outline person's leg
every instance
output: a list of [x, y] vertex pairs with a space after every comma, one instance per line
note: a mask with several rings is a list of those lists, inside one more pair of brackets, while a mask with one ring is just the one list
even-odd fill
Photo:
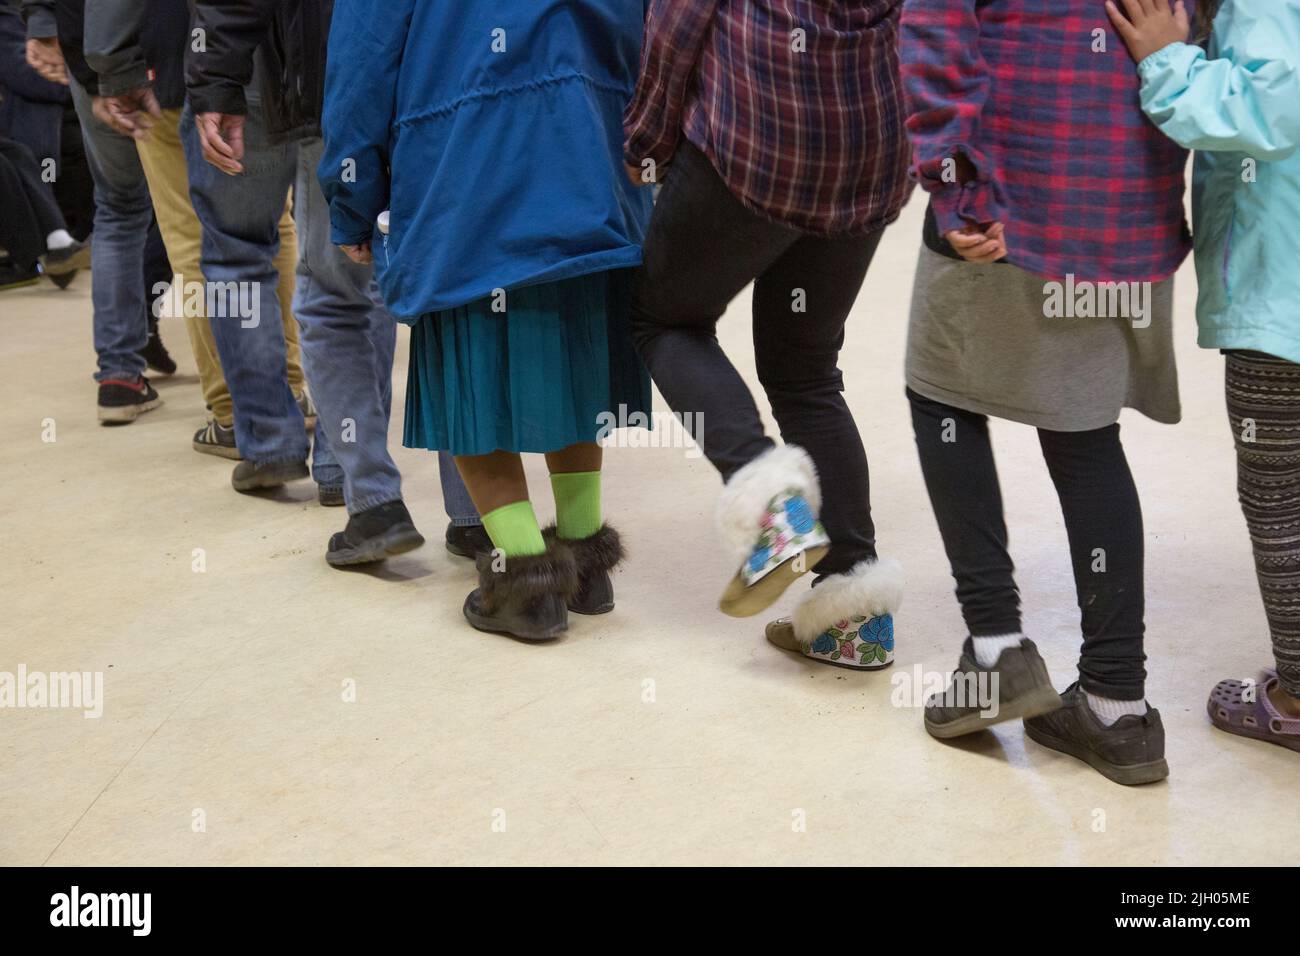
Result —
[[[466, 599], [462, 612], [471, 625], [479, 630], [510, 635], [528, 641], [548, 641], [568, 629], [567, 604], [579, 588], [574, 553], [554, 541], [545, 540], [528, 495], [528, 487], [520, 455], [499, 450], [488, 454], [455, 457], [455, 462], [490, 537], [494, 551], [476, 556], [480, 584]], [[583, 463], [581, 455], [569, 459], [562, 452], [557, 460], [577, 466]]]
[[438, 459], [440, 482], [445, 511], [452, 525], [456, 527], [476, 527], [482, 525], [482, 520], [464, 483], [456, 466], [454, 457], [446, 452], [438, 452]]
[[956, 593], [969, 634], [977, 639], [1021, 634], [1020, 597], [1014, 578], [1014, 566], [1008, 551], [1008, 536], [1003, 513], [1003, 504], [986, 417], [929, 399], [909, 389], [907, 393], [923, 477], [956, 584]]
[[164, 110], [162, 118], [154, 127], [148, 139], [136, 142], [148, 183], [159, 225], [172, 267], [174, 288], [167, 301], [167, 306], [180, 305], [178, 313], [184, 317], [205, 403], [218, 425], [225, 429], [233, 429], [233, 406], [202, 297], [189, 295], [191, 289], [202, 289], [203, 279], [200, 267], [202, 229], [190, 199], [188, 169], [180, 135], [181, 109]]
[[38, 225], [36, 214], [18, 167], [30, 153], [18, 144], [0, 142], [0, 243], [14, 262], [25, 270], [34, 268], [46, 249], [46, 232]]
[[[276, 293], [280, 303], [282, 326], [285, 342], [287, 378], [291, 390], [298, 399], [303, 396], [306, 383], [299, 333], [299, 326], [294, 313], [294, 303], [298, 285], [297, 267], [300, 258], [299, 251], [300, 237], [296, 222], [294, 201], [291, 196], [287, 201], [279, 222], [280, 245], [273, 262], [279, 276]], [[314, 177], [308, 181], [319, 192]]]
[[153, 213], [147, 185], [133, 139], [117, 133], [92, 116], [92, 97], [70, 76], [70, 85], [95, 186], [95, 229], [92, 249], [94, 336], [99, 368], [95, 377], [98, 382], [139, 382], [147, 364], [139, 354], [147, 342], [146, 304], [141, 285], [144, 248]]
[[162, 341], [158, 327], [161, 307], [164, 303], [162, 293], [169, 287], [173, 274], [156, 218], [150, 227], [144, 253], [144, 269], [142, 277], [145, 300], [148, 340], [145, 348], [141, 353], [149, 369], [161, 375], [175, 374], [177, 367]]
[[1237, 454], [1239, 500], [1252, 543], [1258, 583], [1270, 631], [1278, 680], [1270, 689], [1270, 699], [1279, 712], [1290, 718], [1300, 718], [1300, 546], [1293, 530], [1300, 525], [1300, 366], [1279, 358], [1251, 353], [1229, 353], [1226, 357], [1226, 388], [1227, 408]]
[[819, 575], [839, 574], [877, 557], [871, 512], [868, 461], [858, 429], [843, 395], [843, 377], [838, 365], [846, 321], [884, 230], [869, 236], [831, 239], [806, 236], [784, 253], [755, 283], [753, 304], [755, 353], [758, 374], [785, 442], [803, 447], [814, 461], [823, 488], [820, 517], [832, 541], [831, 552], [812, 570]]
[[820, 518], [831, 540], [830, 552], [812, 569], [818, 577], [812, 590], [802, 595], [791, 617], [772, 622], [765, 633], [773, 644], [834, 665], [871, 669], [889, 666], [894, 654], [894, 615], [902, 601], [903, 573], [897, 561], [878, 561], [871, 510], [868, 462], [858, 429], [843, 395], [843, 377], [838, 365], [846, 321], [882, 235], [883, 229], [868, 236], [829, 238], [805, 236], [781, 256], [755, 283], [753, 305], [755, 354], [758, 375], [786, 443], [805, 449], [816, 467], [822, 491]]
[[[186, 106], [180, 132], [186, 153], [191, 202], [203, 228], [200, 266], [208, 291], [219, 312], [238, 312], [232, 315], [208, 314], [233, 401], [237, 445], [245, 460], [233, 478], [238, 491], [268, 486], [305, 475], [308, 444], [302, 415], [287, 382], [286, 350], [277, 289], [280, 277], [273, 263], [279, 247], [278, 225], [288, 191], [296, 173], [296, 149], [291, 145], [272, 145], [267, 141], [258, 97], [250, 96], [245, 128], [244, 173], [228, 177], [204, 160], [190, 107]], [[268, 475], [264, 484], [255, 477], [261, 473]], [[230, 307], [238, 299], [239, 309]]]
[[734, 197], [703, 154], [684, 143], [674, 160], [672, 173], [659, 196], [646, 240], [643, 267], [635, 280], [632, 309], [633, 332], [637, 349], [670, 408], [680, 415], [691, 412], [704, 422], [697, 431], [704, 453], [726, 481], [741, 468], [772, 448], [747, 384], [720, 347], [715, 326], [731, 301], [799, 239], [799, 234], [756, 216]]
[[1079, 667], [1081, 687], [1104, 719], [1126, 713], [1144, 714], [1144, 548], [1142, 515], [1137, 490], [1121, 444], [1118, 424], [1083, 432], [1057, 432], [1039, 429], [1040, 445], [1059, 498], [1066, 526], [1081, 617], [1083, 644]]
[[702, 152], [684, 143], [675, 157], [672, 172], [658, 200], [645, 243], [644, 264], [635, 282], [631, 322], [637, 349], [669, 406], [680, 416], [691, 413], [697, 440], [726, 483], [716, 511], [719, 533], [739, 569], [719, 602], [723, 612], [742, 617], [761, 611], [823, 556], [828, 539], [816, 518], [819, 492], [814, 467], [806, 452], [795, 446], [776, 447], [767, 436], [749, 388], [717, 342], [716, 323], [732, 299], [801, 238], [799, 233], [759, 217], [734, 197]]
[[393, 355], [396, 341], [396, 321], [382, 303], [371, 267], [354, 264], [331, 242], [328, 205], [315, 179], [322, 141], [314, 140], [300, 144], [295, 209], [300, 241], [295, 309], [319, 419], [313, 473], [323, 489], [331, 483], [341, 483], [349, 514], [354, 515], [402, 498], [400, 474], [388, 450]]
[[1168, 777], [1163, 725], [1158, 711], [1144, 701], [1144, 567], [1142, 517], [1137, 492], [1120, 440], [1118, 423], [1084, 432], [1058, 432], [1039, 429], [1040, 444], [1060, 500], [1069, 541], [1084, 639], [1077, 681], [1060, 694], [1061, 707], [1026, 718], [1025, 735], [1042, 746], [1085, 761], [1109, 779], [1128, 786], [1149, 783]]
[[929, 399], [909, 389], [907, 393], [924, 480], [956, 584], [956, 592], [969, 634], [952, 679], [944, 693], [925, 702], [924, 724], [931, 736], [948, 738], [982, 730], [996, 723], [1038, 714], [1061, 705], [1036, 646], [1021, 633], [1020, 601], [1009, 553], [1001, 494], [986, 417]]

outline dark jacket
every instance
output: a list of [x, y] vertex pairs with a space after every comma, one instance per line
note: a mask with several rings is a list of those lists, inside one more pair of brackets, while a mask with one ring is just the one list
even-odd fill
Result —
[[25, 48], [26, 31], [17, 4], [11, 0], [0, 0], [0, 136], [6, 136], [27, 146], [38, 160], [60, 157], [60, 138], [64, 109], [72, 101], [67, 87], [44, 79], [26, 63]]
[[186, 0], [93, 0], [88, 23], [86, 0], [22, 0], [28, 37], [58, 37], [70, 72], [91, 95], [119, 93], [151, 82], [162, 108], [178, 108], [184, 104], [184, 55], [189, 35], [189, 13]]
[[319, 135], [324, 91], [326, 51], [334, 0], [194, 0], [194, 26], [206, 39], [205, 50], [189, 49], [186, 62], [186, 83], [194, 112], [247, 113], [247, 104], [243, 91], [257, 72], [268, 133], [275, 140], [296, 139]]

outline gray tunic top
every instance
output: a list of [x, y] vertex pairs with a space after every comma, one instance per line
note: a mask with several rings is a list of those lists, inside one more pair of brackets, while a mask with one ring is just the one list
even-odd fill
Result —
[[950, 259], [922, 246], [913, 290], [906, 360], [906, 384], [922, 396], [960, 408], [1056, 431], [1087, 431], [1115, 423], [1123, 407], [1130, 407], [1159, 422], [1176, 423], [1181, 416], [1172, 333], [1173, 277], [1154, 283], [1076, 283], [1071, 276], [1054, 283], [1010, 264], [981, 265]]

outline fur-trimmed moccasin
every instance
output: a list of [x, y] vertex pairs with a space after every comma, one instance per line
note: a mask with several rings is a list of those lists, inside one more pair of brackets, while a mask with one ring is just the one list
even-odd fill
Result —
[[792, 617], [771, 621], [766, 630], [767, 639], [778, 647], [798, 652], [811, 659], [839, 666], [862, 670], [874, 670], [889, 666], [894, 660], [894, 636], [893, 615], [901, 604], [904, 582], [903, 569], [893, 558], [860, 563], [846, 573], [827, 577], [801, 599]]
[[552, 640], [568, 628], [566, 603], [577, 587], [577, 574], [573, 552], [551, 541], [544, 554], [512, 557], [480, 553], [476, 559], [480, 586], [468, 595], [462, 609], [471, 626], [483, 631], [508, 634], [526, 641]]
[[568, 610], [577, 614], [594, 615], [607, 613], [614, 609], [614, 597], [611, 573], [626, 557], [619, 533], [609, 525], [603, 524], [595, 534], [583, 539], [558, 539], [555, 525], [543, 529], [543, 538], [549, 542], [556, 541], [559, 547], [567, 548], [573, 555], [577, 577], [576, 588], [567, 601]]
[[739, 568], [720, 600], [720, 610], [732, 616], [742, 617], [757, 614], [775, 602], [794, 580], [811, 570], [828, 552], [830, 541], [817, 517], [820, 506], [820, 490], [813, 461], [801, 447], [790, 445], [775, 447], [737, 471], [725, 485], [716, 510], [718, 529]]

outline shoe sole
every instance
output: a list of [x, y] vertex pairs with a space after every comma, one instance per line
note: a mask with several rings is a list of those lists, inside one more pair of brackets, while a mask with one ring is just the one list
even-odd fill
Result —
[[224, 458], [228, 460], [242, 461], [243, 457], [237, 448], [231, 448], [227, 446], [217, 445], [196, 441], [192, 441], [192, 449], [200, 453]]
[[587, 616], [597, 616], [609, 613], [614, 610], [615, 604], [611, 602], [592, 609], [584, 609], [570, 604], [566, 605], [569, 612]]
[[1071, 741], [1067, 741], [1026, 724], [1025, 729], [1026, 735], [1039, 744], [1050, 749], [1073, 757], [1087, 763], [1104, 776], [1114, 782], [1128, 786], [1135, 786], [1157, 782], [1168, 777], [1170, 771], [1165, 758], [1140, 764], [1118, 765], [1105, 760], [1089, 750]]
[[544, 629], [534, 632], [522, 633], [502, 627], [491, 619], [478, 614], [470, 610], [468, 596], [463, 607], [463, 615], [473, 628], [481, 632], [504, 635], [529, 643], [541, 643], [555, 640], [568, 630], [567, 622], [561, 622]]
[[158, 398], [153, 400], [134, 405], [117, 407], [98, 407], [98, 419], [100, 423], [110, 425], [131, 423], [141, 415], [157, 408], [163, 404], [162, 398]]
[[410, 552], [422, 546], [425, 542], [423, 536], [412, 526], [391, 529], [378, 538], [369, 539], [357, 547], [337, 552], [329, 552], [326, 556], [327, 563], [335, 567], [345, 567], [379, 562], [387, 558]]
[[239, 492], [245, 492], [277, 488], [296, 480], [301, 480], [309, 477], [309, 471], [305, 462], [289, 471], [283, 472], [276, 476], [268, 475], [264, 473], [254, 475], [251, 479], [237, 480], [232, 475], [232, 487]]
[[746, 586], [739, 572], [729, 583], [719, 602], [719, 609], [725, 614], [735, 617], [748, 617], [760, 613], [777, 601], [788, 587], [818, 564], [829, 551], [829, 546], [817, 546], [802, 552], [802, 570], [795, 569], [795, 565], [800, 555], [796, 555], [779, 565], [753, 585]]
[[1048, 684], [1010, 701], [1001, 703], [996, 717], [988, 718], [982, 716], [979, 712], [967, 715], [945, 723], [934, 723], [925, 715], [925, 728], [930, 735], [938, 739], [948, 739], [980, 731], [1011, 720], [1030, 718], [1054, 711], [1064, 705], [1059, 693]]

